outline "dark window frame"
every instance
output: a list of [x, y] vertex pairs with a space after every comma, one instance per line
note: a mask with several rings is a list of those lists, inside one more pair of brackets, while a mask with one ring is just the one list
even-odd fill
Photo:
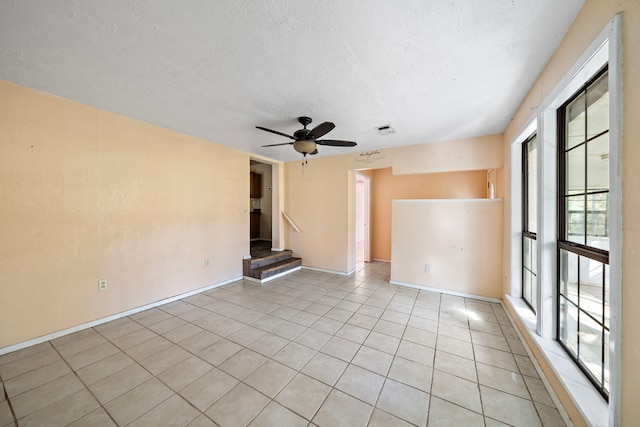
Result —
[[[537, 247], [537, 234], [529, 230], [529, 190], [528, 186], [529, 172], [528, 156], [529, 150], [529, 145], [532, 141], [537, 140], [537, 132], [533, 132], [522, 144], [522, 153], [521, 151], [522, 162], [522, 236], [521, 240], [522, 250], [521, 260], [522, 266], [521, 278], [522, 282], [522, 297], [528, 307], [532, 310], [534, 314], [537, 312], [531, 301], [525, 293], [525, 282], [528, 274], [535, 278], [537, 277], [537, 273], [526, 267], [525, 256], [525, 250], [524, 250], [526, 239], [536, 242]], [[533, 292], [537, 291], [534, 286]]]
[[[604, 387], [605, 351], [609, 351], [605, 347], [605, 331], [610, 332], [610, 327], [605, 324], [605, 284], [606, 276], [604, 272], [609, 263], [609, 251], [593, 247], [586, 244], [569, 241], [564, 237], [567, 236], [567, 210], [565, 200], [567, 196], [566, 191], [566, 174], [567, 170], [566, 161], [566, 153], [602, 136], [610, 132], [610, 128], [591, 137], [587, 137], [586, 131], [588, 124], [587, 111], [588, 107], [585, 108], [585, 140], [578, 144], [566, 150], [567, 132], [566, 110], [569, 105], [580, 96], [586, 93], [588, 88], [608, 72], [608, 64], [602, 68], [566, 101], [557, 111], [557, 127], [558, 149], [557, 163], [558, 177], [558, 225], [557, 252], [556, 250], [558, 270], [557, 268], [556, 307], [556, 340], [568, 355], [576, 364], [607, 402], [609, 401], [609, 393]], [[561, 284], [561, 254], [563, 250], [603, 264], [602, 293], [602, 321], [598, 320], [581, 307], [580, 286], [580, 272], [578, 268], [577, 304], [567, 296], [562, 295]], [[580, 334], [578, 328], [576, 345], [577, 355], [561, 340], [561, 302], [563, 298], [569, 305], [575, 307], [579, 316], [582, 314], [587, 316], [602, 327], [601, 346], [601, 369], [602, 383], [593, 374], [580, 360]], [[600, 190], [588, 191], [585, 184], [585, 195], [609, 193], [610, 189], [605, 191]], [[587, 232], [587, 209], [585, 205], [585, 237]], [[587, 163], [587, 157], [585, 154], [585, 174], [588, 170]], [[575, 321], [579, 329], [580, 317]]]

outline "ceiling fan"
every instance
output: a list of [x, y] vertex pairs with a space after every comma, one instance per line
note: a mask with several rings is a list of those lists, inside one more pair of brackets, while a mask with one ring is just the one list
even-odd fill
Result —
[[303, 129], [297, 130], [293, 136], [284, 133], [259, 126], [255, 128], [262, 130], [289, 138], [294, 142], [289, 142], [265, 145], [261, 147], [268, 147], [286, 145], [292, 145], [297, 152], [302, 153], [305, 158], [308, 155], [313, 155], [318, 154], [317, 145], [345, 147], [352, 147], [358, 145], [354, 142], [339, 140], [317, 140], [335, 128], [335, 124], [331, 122], [324, 122], [320, 124], [312, 129], [307, 129], [307, 127], [312, 121], [311, 117], [302, 116], [298, 118], [298, 122], [303, 125]]

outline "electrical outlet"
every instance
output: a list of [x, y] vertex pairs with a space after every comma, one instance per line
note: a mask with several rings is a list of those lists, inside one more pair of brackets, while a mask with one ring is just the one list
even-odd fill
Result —
[[206, 268], [210, 267], [210, 259], [205, 259], [204, 262], [205, 269]]
[[99, 280], [99, 290], [101, 291], [106, 290], [108, 285], [107, 284], [107, 280]]
[[431, 273], [432, 267], [432, 265], [430, 264], [426, 264], [425, 267], [425, 273]]

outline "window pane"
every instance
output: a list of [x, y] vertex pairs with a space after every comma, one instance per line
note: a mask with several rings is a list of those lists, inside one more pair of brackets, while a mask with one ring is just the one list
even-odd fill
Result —
[[537, 274], [537, 241], [535, 240], [531, 240], [531, 270], [533, 274]]
[[609, 250], [608, 223], [608, 193], [587, 195], [587, 227], [586, 231], [587, 235], [587, 245], [600, 249]]
[[579, 258], [580, 278], [580, 308], [588, 313], [598, 321], [602, 323], [603, 291], [602, 285], [603, 281], [603, 268], [604, 264], [595, 260], [580, 256]]
[[609, 129], [609, 103], [608, 80], [608, 73], [605, 73], [587, 89], [587, 138], [590, 138], [604, 131]]
[[566, 197], [566, 234], [565, 239], [572, 242], [585, 244], [585, 224], [586, 220], [585, 215], [585, 198], [585, 195]]
[[531, 274], [528, 270], [524, 270], [523, 277], [523, 291], [522, 291], [524, 299], [531, 304], [532, 279]]
[[607, 133], [587, 143], [587, 190], [590, 192], [596, 191], [609, 190], [609, 134]]
[[577, 329], [578, 311], [576, 307], [568, 301], [562, 297], [560, 297], [560, 339], [571, 352], [577, 357], [577, 339], [578, 333]]
[[579, 359], [598, 381], [602, 384], [602, 366], [603, 362], [602, 355], [602, 346], [603, 330], [601, 326], [586, 315], [581, 315], [579, 325]]
[[566, 153], [566, 194], [568, 195], [585, 193], [585, 150], [586, 146], [582, 145], [571, 150]]
[[535, 233], [537, 232], [537, 151], [537, 138], [534, 138], [527, 143], [527, 186], [528, 208], [527, 216], [528, 224], [526, 224], [528, 231]]
[[609, 265], [605, 265], [604, 278], [605, 282], [604, 299], [604, 313], [605, 319], [604, 324], [606, 328], [610, 328], [610, 311], [609, 302], [610, 294], [609, 269], [610, 271]]
[[560, 272], [560, 293], [565, 297], [577, 304], [578, 302], [578, 255], [561, 249], [560, 254], [560, 264], [559, 268]]
[[568, 149], [585, 141], [585, 96], [584, 92], [568, 105], [566, 110], [567, 132], [567, 139], [565, 147]]
[[609, 361], [609, 343], [610, 335], [608, 331], [605, 331], [604, 354], [604, 387], [608, 392], [610, 388], [609, 383], [610, 372]]
[[531, 268], [531, 239], [527, 238], [528, 237], [523, 237], [523, 266], [528, 269], [530, 270]]

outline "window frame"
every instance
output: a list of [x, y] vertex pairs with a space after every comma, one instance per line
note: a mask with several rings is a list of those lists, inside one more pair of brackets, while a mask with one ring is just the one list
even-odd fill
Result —
[[[535, 315], [537, 311], [535, 304], [537, 300], [537, 266], [530, 266], [536, 269], [536, 273], [528, 268], [525, 263], [525, 238], [536, 242], [536, 254], [537, 252], [537, 233], [529, 230], [529, 201], [531, 196], [529, 193], [529, 150], [529, 144], [535, 140], [537, 144], [537, 132], [534, 131], [527, 139], [523, 141], [521, 145], [522, 179], [522, 241], [522, 278], [522, 290], [521, 294], [523, 299]], [[528, 271], [536, 281], [531, 281], [531, 300], [527, 297], [525, 289], [525, 277]], [[532, 298], [534, 293], [536, 293], [536, 299]], [[537, 192], [533, 196], [537, 198]]]
[[[611, 328], [606, 326], [605, 317], [605, 266], [609, 266], [609, 251], [590, 246], [586, 243], [587, 229], [587, 208], [585, 204], [584, 230], [585, 240], [584, 244], [568, 241], [568, 214], [566, 200], [568, 196], [567, 191], [567, 169], [566, 154], [570, 151], [582, 146], [588, 147], [588, 143], [595, 140], [601, 136], [610, 133], [610, 126], [604, 131], [588, 138], [586, 131], [589, 122], [585, 119], [585, 139], [577, 145], [567, 148], [567, 124], [566, 115], [568, 106], [581, 96], [586, 94], [589, 88], [604, 75], [608, 75], [609, 67], [607, 63], [599, 70], [557, 109], [557, 142], [558, 160], [557, 173], [558, 183], [557, 245], [556, 326], [556, 340], [568, 355], [607, 402], [611, 392], [604, 388], [604, 370], [605, 352], [609, 350], [605, 348], [605, 330], [611, 335]], [[603, 265], [602, 290], [602, 322], [595, 318], [581, 307], [580, 288], [580, 273], [578, 269], [578, 294], [577, 303], [573, 302], [569, 296], [562, 295], [561, 282], [561, 257], [562, 251], [575, 254], [580, 257], [595, 261]], [[585, 315], [602, 328], [601, 343], [601, 366], [602, 384], [595, 378], [593, 373], [586, 367], [580, 358], [580, 314]], [[561, 303], [563, 298], [577, 309], [576, 353], [561, 339]], [[588, 161], [585, 151], [585, 186], [584, 193], [578, 194], [586, 197], [591, 194], [609, 194], [610, 190], [589, 192], [587, 187]], [[588, 106], [585, 106], [585, 117], [588, 117]]]

